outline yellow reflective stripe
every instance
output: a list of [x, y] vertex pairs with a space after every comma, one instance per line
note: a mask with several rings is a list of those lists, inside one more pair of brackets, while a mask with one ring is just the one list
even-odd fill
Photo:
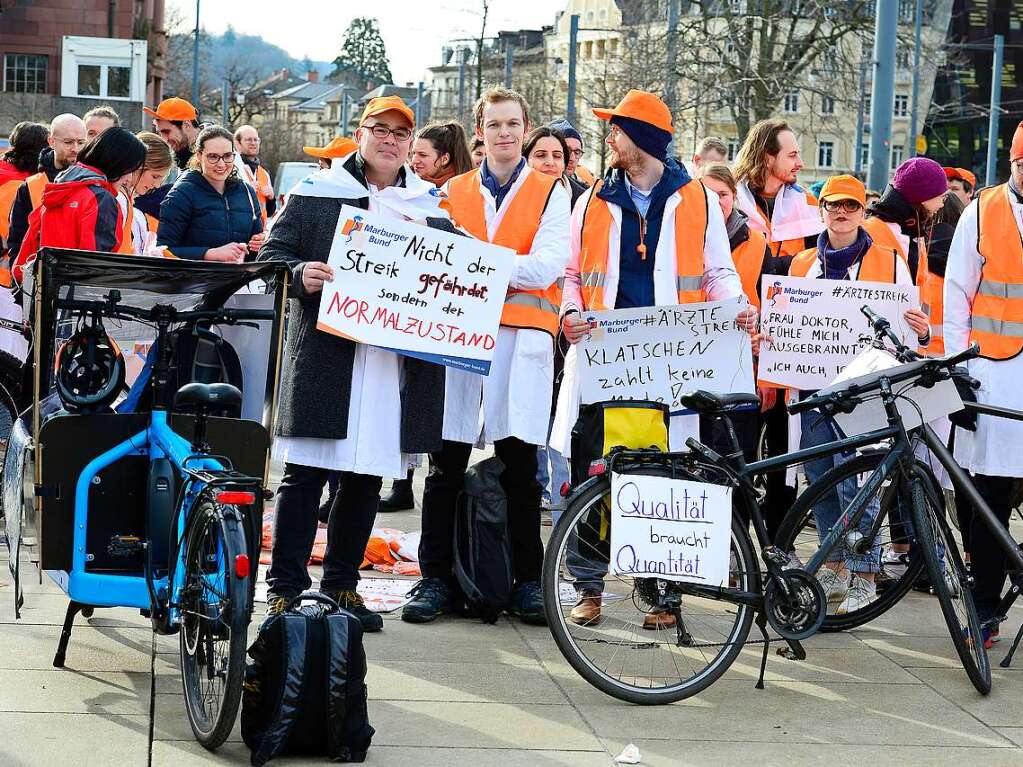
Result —
[[972, 329], [975, 331], [989, 333], [997, 335], [1023, 338], [1023, 323], [1004, 321], [978, 315], [972, 316]]
[[978, 287], [978, 294], [993, 297], [1007, 299], [1011, 298], [1015, 299], [1019, 298], [1023, 298], [1023, 284], [1017, 283], [1008, 283], [987, 279], [982, 279]]
[[517, 305], [552, 313], [558, 314], [560, 310], [558, 306], [552, 303], [545, 298], [528, 293], [514, 293], [506, 298], [505, 305]]

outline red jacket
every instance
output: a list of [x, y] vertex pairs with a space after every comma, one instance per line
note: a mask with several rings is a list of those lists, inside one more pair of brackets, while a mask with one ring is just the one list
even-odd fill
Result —
[[29, 217], [29, 226], [13, 268], [14, 277], [20, 282], [24, 266], [34, 260], [37, 251], [43, 247], [52, 247], [114, 252], [119, 248], [123, 232], [123, 217], [116, 198], [117, 191], [97, 169], [79, 163], [72, 166], [58, 176], [57, 180], [46, 185], [41, 204]]

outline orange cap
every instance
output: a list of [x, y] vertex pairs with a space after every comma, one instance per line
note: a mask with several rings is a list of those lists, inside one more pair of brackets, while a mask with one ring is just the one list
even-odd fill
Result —
[[1014, 133], [1011, 145], [1010, 154], [1010, 161], [1013, 162], [1019, 159], [1023, 159], [1023, 120], [1018, 125]]
[[350, 154], [358, 149], [358, 143], [351, 139], [346, 137], [335, 137], [325, 147], [321, 147], [304, 146], [303, 151], [307, 154], [319, 158], [332, 159], [336, 159]]
[[143, 111], [147, 114], [155, 118], [171, 121], [186, 121], [195, 120], [199, 117], [197, 111], [191, 103], [181, 98], [173, 97], [161, 102], [155, 110], [148, 107], [143, 107]]
[[819, 197], [820, 201], [834, 201], [846, 199], [857, 201], [862, 207], [866, 208], [866, 192], [864, 184], [858, 179], [850, 175], [844, 174], [831, 177], [824, 184]]
[[616, 116], [629, 118], [642, 121], [669, 133], [674, 133], [670, 110], [664, 102], [655, 94], [632, 88], [614, 109], [593, 109], [593, 114], [604, 121]]
[[415, 117], [413, 112], [399, 96], [387, 96], [385, 97], [377, 97], [370, 100], [360, 118], [360, 126], [369, 117], [381, 114], [388, 111], [396, 111], [400, 113], [408, 120], [410, 127], [414, 127], [415, 123]]
[[945, 167], [944, 170], [947, 180], [952, 180], [957, 179], [970, 184], [971, 188], [976, 188], [976, 176], [970, 171], [964, 168], [952, 167]]

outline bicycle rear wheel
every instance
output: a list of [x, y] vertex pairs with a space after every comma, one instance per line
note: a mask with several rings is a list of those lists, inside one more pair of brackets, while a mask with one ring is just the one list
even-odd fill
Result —
[[196, 739], [207, 749], [215, 749], [225, 741], [233, 728], [239, 706], [243, 680], [247, 634], [252, 606], [248, 581], [253, 575], [239, 576], [236, 564], [238, 555], [246, 554], [245, 537], [238, 510], [231, 506], [220, 506], [207, 497], [201, 497], [193, 508], [186, 543], [184, 585], [181, 596], [182, 625], [180, 631], [180, 644], [182, 679], [188, 718]]
[[[887, 575], [885, 588], [879, 588], [877, 598], [862, 608], [842, 614], [835, 613], [839, 604], [831, 603], [821, 631], [832, 632], [848, 630], [865, 624], [879, 617], [902, 599], [923, 572], [924, 564], [920, 556], [909, 557], [908, 550], [912, 542], [912, 529], [909, 520], [908, 502], [899, 506], [898, 478], [881, 487], [880, 511], [883, 521], [878, 534], [890, 552], [906, 551], [883, 563], [883, 574]], [[826, 472], [800, 495], [784, 518], [778, 532], [775, 543], [781, 550], [789, 553], [793, 565], [805, 570], [805, 565], [820, 549], [820, 539], [812, 510], [827, 494], [836, 492], [840, 483], [849, 480], [856, 481], [859, 476], [868, 475], [878, 467], [882, 459], [880, 454], [866, 454], [856, 456]]]
[[947, 522], [943, 506], [931, 481], [915, 477], [911, 483], [913, 521], [918, 534], [919, 546], [935, 593], [938, 599], [956, 651], [971, 682], [980, 693], [987, 695], [991, 688], [991, 673], [987, 653], [984, 648], [978, 618], [959, 547]]
[[[555, 529], [544, 560], [542, 582], [547, 622], [562, 655], [585, 680], [608, 695], [631, 703], [653, 705], [670, 703], [695, 695], [717, 680], [737, 657], [747, 639], [755, 612], [752, 607], [696, 594], [688, 584], [652, 578], [636, 578], [610, 573], [608, 539], [610, 520], [610, 479], [603, 478], [575, 493]], [[732, 518], [730, 587], [761, 594], [761, 575], [746, 527]], [[570, 619], [577, 585], [585, 579], [604, 582], [600, 618], [584, 625]], [[674, 606], [677, 624], [644, 629], [645, 614], [666, 604]], [[644, 466], [643, 473], [669, 476], [667, 470]]]

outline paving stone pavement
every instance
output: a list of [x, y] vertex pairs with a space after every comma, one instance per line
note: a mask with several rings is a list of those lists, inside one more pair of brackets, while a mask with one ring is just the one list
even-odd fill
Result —
[[[754, 690], [760, 648], [748, 647], [724, 678], [700, 695], [669, 707], [635, 707], [613, 700], [587, 685], [562, 659], [547, 630], [503, 619], [494, 627], [465, 619], [443, 619], [429, 626], [410, 626], [391, 613], [381, 634], [367, 636], [371, 721], [377, 732], [366, 764], [426, 767], [470, 764], [474, 767], [580, 767], [615, 765], [614, 758], [630, 741], [640, 747], [643, 765], [679, 767], [755, 763], [759, 766], [869, 763], [928, 765], [968, 764], [1023, 765], [1023, 656], [1008, 671], [997, 667], [1009, 644], [1006, 638], [991, 654], [995, 687], [988, 698], [976, 694], [959, 665], [934, 598], [915, 593], [877, 622], [847, 634], [822, 635], [807, 641], [808, 660], [796, 663], [771, 654], [765, 691]], [[126, 609], [97, 610], [92, 620], [77, 619], [65, 670], [51, 665], [67, 600], [47, 578], [40, 585], [27, 565], [26, 603], [21, 621], [15, 621], [5, 548], [0, 545], [0, 767], [242, 765], [249, 761], [237, 729], [216, 755], [205, 751], [194, 742], [184, 713], [175, 637], [154, 637], [146, 620]], [[419, 511], [380, 515], [378, 525], [411, 530], [419, 527]], [[1002, 631], [1011, 638], [1023, 618], [1023, 608], [1017, 608]], [[324, 759], [279, 759], [281, 765], [324, 765]]]

